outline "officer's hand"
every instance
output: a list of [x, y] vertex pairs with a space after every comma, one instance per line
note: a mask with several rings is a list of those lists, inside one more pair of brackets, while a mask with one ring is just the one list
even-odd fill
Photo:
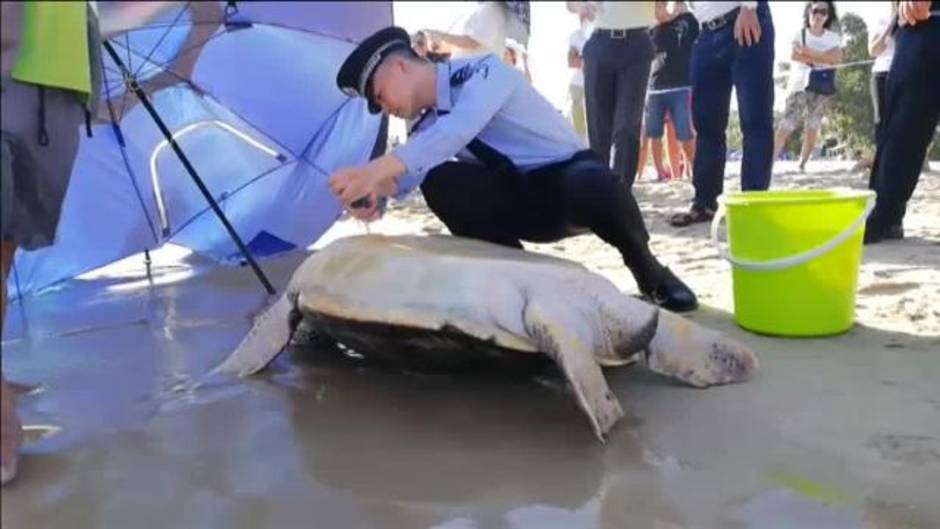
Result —
[[741, 7], [736, 20], [734, 30], [734, 36], [739, 45], [749, 47], [758, 43], [761, 37], [761, 29], [759, 20], [755, 9], [751, 8]]
[[375, 221], [380, 219], [384, 213], [385, 209], [385, 201], [374, 193], [361, 198], [353, 202], [348, 210], [351, 216], [359, 220], [367, 222]]
[[930, 16], [931, 1], [900, 1], [898, 8], [899, 25], [915, 25], [923, 20], [927, 20]]
[[[329, 183], [331, 191], [347, 210], [358, 218], [361, 212], [356, 210], [371, 210], [378, 205], [377, 194], [377, 178], [373, 171], [369, 171], [369, 166], [360, 166], [358, 167], [347, 167], [338, 169], [330, 176]], [[369, 205], [357, 201], [364, 198], [369, 198]]]

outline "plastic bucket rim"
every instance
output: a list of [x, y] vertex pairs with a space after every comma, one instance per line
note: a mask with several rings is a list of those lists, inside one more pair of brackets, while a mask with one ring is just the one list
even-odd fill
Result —
[[771, 205], [811, 205], [854, 201], [873, 198], [876, 193], [872, 190], [850, 189], [834, 189], [830, 190], [752, 191], [735, 192], [718, 197], [718, 204], [728, 207]]
[[[774, 272], [799, 266], [816, 259], [830, 252], [843, 244], [859, 230], [864, 230], [865, 223], [875, 206], [875, 192], [861, 193], [853, 199], [856, 199], [866, 196], [865, 204], [862, 214], [841, 232], [827, 242], [809, 250], [787, 257], [765, 261], [750, 261], [737, 259], [731, 255], [730, 248], [723, 248], [719, 240], [719, 227], [729, 209], [726, 204], [720, 202], [718, 210], [712, 221], [710, 231], [712, 243], [723, 260], [732, 264], [732, 268], [757, 272]], [[833, 203], [831, 200], [827, 202], [808, 202], [802, 203], [815, 205]], [[763, 202], [769, 204], [779, 205], [779, 202]]]

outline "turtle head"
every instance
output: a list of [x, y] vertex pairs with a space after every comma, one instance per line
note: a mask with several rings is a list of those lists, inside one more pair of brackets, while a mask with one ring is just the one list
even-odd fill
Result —
[[661, 311], [656, 334], [648, 347], [647, 364], [651, 370], [677, 379], [694, 386], [699, 387], [748, 381], [759, 370], [759, 361], [757, 355], [746, 345], [719, 332], [705, 328], [691, 321], [666, 311]]

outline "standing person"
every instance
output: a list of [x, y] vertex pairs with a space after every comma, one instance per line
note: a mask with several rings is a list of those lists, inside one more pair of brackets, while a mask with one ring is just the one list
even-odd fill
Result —
[[[655, 165], [657, 173], [655, 181], [663, 182], [673, 179], [684, 179], [686, 171], [691, 172], [691, 168], [683, 165], [683, 161], [679, 142], [676, 136], [676, 131], [668, 112], [665, 117], [664, 130], [666, 153], [668, 157], [669, 169], [667, 170], [665, 164]], [[637, 181], [642, 180], [647, 163], [650, 140], [645, 133], [645, 122], [642, 128], [642, 135], [638, 161]]]
[[524, 46], [528, 45], [529, 29], [529, 2], [507, 1], [478, 1], [474, 10], [462, 23], [459, 30], [453, 33], [434, 30], [422, 30], [431, 41], [440, 46], [454, 57], [465, 57], [492, 53], [502, 58], [506, 50], [507, 38], [513, 38]]
[[691, 64], [693, 121], [697, 136], [693, 170], [694, 200], [689, 210], [672, 216], [669, 223], [676, 227], [711, 220], [717, 207], [717, 198], [723, 191], [726, 156], [726, 133], [732, 88], [736, 90], [744, 150], [741, 168], [741, 187], [745, 190], [766, 190], [769, 186], [772, 166], [774, 89], [773, 80], [774, 50], [774, 28], [769, 7], [765, 1], [710, 1], [692, 3], [693, 12], [703, 27], [693, 50]]
[[571, 33], [569, 37], [569, 46], [567, 56], [567, 60], [570, 71], [569, 92], [569, 114], [571, 122], [579, 136], [587, 140], [587, 125], [584, 92], [583, 49], [593, 30], [591, 24], [584, 15], [579, 15], [580, 27]]
[[928, 1], [901, 1], [898, 6], [898, 28], [894, 36], [896, 47], [886, 86], [884, 113], [881, 119], [881, 138], [878, 144], [869, 185], [877, 192], [876, 205], [867, 222], [865, 237], [866, 244], [904, 237], [903, 222], [907, 204], [917, 184], [929, 144], [935, 133], [940, 116], [940, 68], [935, 67], [940, 63], [940, 0]]
[[595, 2], [569, 2], [568, 10], [593, 22], [595, 29], [583, 49], [585, 85], [585, 99], [589, 140], [591, 147], [605, 163], [610, 163], [612, 145], [614, 149], [613, 162], [614, 173], [629, 185], [633, 184], [637, 170], [640, 144], [642, 117], [653, 49], [648, 30], [656, 21], [667, 19], [665, 2], [638, 1], [630, 2], [607, 1]]
[[[809, 1], [804, 8], [803, 26], [794, 37], [787, 99], [783, 117], [776, 138], [774, 157], [775, 161], [801, 120], [805, 122], [799, 169], [804, 172], [805, 165], [813, 151], [827, 106], [835, 93], [835, 70], [830, 67], [842, 62], [842, 37], [838, 30], [838, 20], [834, 1]], [[820, 70], [816, 68], [827, 66], [831, 68]]]
[[[78, 149], [80, 125], [90, 116], [91, 105], [96, 99], [101, 67], [97, 23], [94, 13], [86, 2], [4, 2], [0, 10], [0, 29], [2, 33], [2, 140], [0, 162], [0, 188], [2, 219], [2, 238], [0, 294], [0, 331], [5, 317], [7, 302], [6, 284], [16, 249], [34, 250], [53, 244], [63, 202]], [[15, 478], [22, 430], [15, 408], [15, 395], [0, 372], [0, 391], [2, 422], [0, 426], [0, 481], [4, 484]]]
[[402, 195], [419, 185], [428, 205], [453, 234], [522, 249], [521, 240], [550, 242], [588, 229], [618, 250], [643, 294], [656, 303], [673, 311], [693, 310], [698, 304], [693, 292], [652, 255], [641, 213], [629, 188], [582, 143], [564, 117], [516, 71], [493, 55], [456, 59], [448, 63], [434, 64], [416, 56], [409, 46], [407, 32], [390, 26], [365, 39], [345, 60], [337, 75], [337, 85], [345, 94], [367, 98], [371, 113], [383, 111], [405, 119], [422, 115], [407, 143], [365, 165], [337, 169], [330, 178], [330, 188], [336, 197], [357, 219], [376, 219], [382, 214], [382, 197]]
[[[693, 46], [699, 34], [699, 25], [683, 1], [676, 1], [668, 21], [659, 24], [650, 32], [656, 49], [656, 57], [653, 63], [650, 79], [650, 91], [646, 104], [646, 135], [650, 140], [650, 148], [660, 180], [667, 179], [663, 169], [663, 142], [664, 128], [667, 112], [671, 119], [676, 137], [681, 144], [687, 163], [694, 161], [695, 146], [692, 131], [690, 101], [691, 82], [689, 76], [689, 67]], [[680, 178], [679, 157], [670, 152], [671, 176]]]
[[880, 142], [881, 118], [884, 112], [885, 94], [885, 88], [895, 50], [894, 37], [895, 23], [897, 15], [896, 2], [882, 2], [885, 6], [884, 14], [876, 21], [869, 34], [868, 50], [871, 57], [875, 59], [871, 69], [870, 88], [872, 101], [874, 121], [874, 136], [876, 145]]

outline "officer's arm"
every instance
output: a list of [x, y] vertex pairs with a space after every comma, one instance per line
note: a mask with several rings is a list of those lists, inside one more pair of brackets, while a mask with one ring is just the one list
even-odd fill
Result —
[[390, 153], [403, 162], [410, 174], [420, 183], [427, 171], [455, 156], [478, 135], [505, 104], [517, 88], [526, 85], [519, 73], [503, 64], [491, 54], [481, 63], [481, 67], [463, 84], [460, 95], [449, 114], [440, 117], [430, 126]]

